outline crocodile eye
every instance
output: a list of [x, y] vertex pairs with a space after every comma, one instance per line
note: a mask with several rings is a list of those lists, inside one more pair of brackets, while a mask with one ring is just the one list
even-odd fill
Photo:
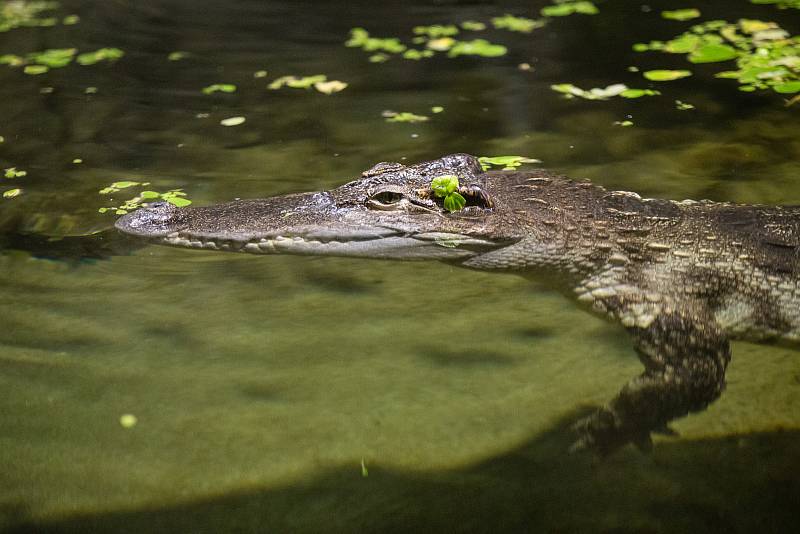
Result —
[[369, 199], [381, 204], [386, 205], [394, 204], [398, 202], [403, 199], [404, 195], [400, 192], [388, 191], [382, 191], [377, 193]]

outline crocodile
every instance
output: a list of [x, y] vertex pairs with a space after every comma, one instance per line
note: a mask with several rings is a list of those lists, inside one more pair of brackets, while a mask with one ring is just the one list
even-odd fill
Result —
[[[587, 181], [577, 181], [543, 170], [484, 171], [475, 156], [455, 154], [412, 166], [383, 162], [364, 172], [361, 177], [332, 190], [237, 201], [212, 206], [179, 208], [160, 201], [121, 217], [115, 225], [121, 232], [162, 244], [200, 249], [267, 254], [326, 255], [411, 260], [434, 259], [471, 269], [514, 272], [543, 280], [574, 298], [587, 309], [617, 322], [628, 332], [645, 370], [626, 384], [612, 400], [577, 421], [574, 449], [588, 449], [604, 456], [629, 443], [649, 451], [654, 433], [671, 434], [670, 421], [703, 410], [723, 392], [731, 339], [784, 342], [790, 346], [800, 343], [800, 206], [741, 205], [709, 201], [649, 199], [628, 191], [611, 191]], [[431, 190], [433, 178], [456, 175], [465, 206], [451, 213]]]

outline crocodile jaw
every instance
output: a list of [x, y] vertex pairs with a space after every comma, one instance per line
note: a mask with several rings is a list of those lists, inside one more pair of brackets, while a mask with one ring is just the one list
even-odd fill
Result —
[[282, 225], [279, 217], [272, 216], [260, 221], [252, 216], [236, 222], [224, 221], [226, 213], [236, 213], [236, 208], [248, 205], [232, 203], [230, 210], [220, 210], [219, 205], [202, 208], [178, 208], [168, 203], [158, 202], [124, 216], [116, 222], [116, 228], [124, 233], [149, 239], [152, 243], [188, 248], [263, 254], [323, 255], [392, 259], [468, 259], [483, 251], [497, 248], [498, 244], [490, 240], [456, 233], [430, 231], [418, 233], [396, 228], [349, 224], [341, 220], [329, 220], [324, 225], [310, 224], [304, 220], [296, 226]]

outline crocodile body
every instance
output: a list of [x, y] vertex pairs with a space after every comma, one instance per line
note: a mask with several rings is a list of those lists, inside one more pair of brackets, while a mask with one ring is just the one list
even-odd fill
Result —
[[[483, 171], [474, 156], [459, 154], [412, 166], [384, 162], [365, 172], [361, 178], [329, 191], [180, 209], [161, 202], [120, 218], [116, 225], [121, 231], [163, 244], [215, 250], [407, 259], [435, 259], [474, 269], [511, 271], [546, 279], [591, 310], [618, 322], [629, 332], [645, 370], [621, 389], [615, 398], [575, 425], [579, 435], [576, 445], [606, 454], [629, 442], [647, 448], [653, 432], [667, 431], [669, 421], [704, 408], [721, 394], [730, 357], [729, 339], [800, 341], [800, 207], [754, 206], [710, 202], [645, 199], [634, 193], [608, 190], [587, 182], [578, 182], [544, 171]], [[451, 214], [431, 192], [430, 180], [441, 175], [457, 175], [467, 206]]]

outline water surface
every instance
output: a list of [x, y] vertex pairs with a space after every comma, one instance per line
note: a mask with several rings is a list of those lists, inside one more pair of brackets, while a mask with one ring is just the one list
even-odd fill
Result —
[[[569, 426], [581, 412], [607, 400], [641, 368], [621, 329], [587, 315], [545, 285], [509, 275], [470, 272], [435, 263], [397, 263], [329, 258], [260, 257], [135, 246], [106, 231], [115, 217], [96, 211], [107, 200], [96, 192], [116, 180], [148, 181], [158, 191], [182, 187], [196, 204], [334, 187], [380, 161], [420, 161], [459, 151], [482, 155], [519, 154], [537, 158], [556, 171], [649, 196], [800, 204], [800, 104], [788, 108], [774, 92], [740, 94], [734, 81], [714, 79], [712, 66], [692, 66], [693, 78], [659, 85], [662, 97], [596, 102], [563, 99], [549, 88], [555, 83], [657, 87], [626, 68], [686, 68], [684, 57], [632, 53], [631, 43], [675, 36], [692, 24], [661, 20], [659, 10], [681, 6], [668, 2], [603, 2], [598, 15], [565, 17], [529, 34], [490, 31], [484, 37], [509, 47], [504, 57], [368, 63], [366, 53], [343, 46], [351, 27], [363, 26], [376, 36], [409, 36], [414, 25], [482, 20], [508, 13], [533, 17], [545, 2], [390, 3], [143, 1], [63, 2], [59, 14], [79, 14], [78, 25], [16, 29], [0, 35], [0, 54], [74, 46], [85, 51], [113, 45], [126, 53], [116, 64], [76, 65], [34, 77], [0, 65], [0, 166], [27, 170], [14, 183], [24, 194], [0, 203], [0, 502], [0, 531], [376, 532], [451, 531], [784, 532], [800, 523], [800, 353], [789, 348], [736, 343], [725, 395], [706, 411], [675, 422], [680, 438], [659, 438], [652, 456], [626, 449], [599, 465], [587, 456], [565, 454], [572, 438]], [[793, 34], [800, 32], [799, 12], [740, 2], [695, 2], [705, 19], [745, 17], [776, 21]], [[323, 74], [350, 84], [339, 94], [265, 88], [277, 76]], [[385, 109], [430, 115], [431, 121], [415, 124], [387, 123]], [[205, 95], [200, 89], [214, 83], [236, 83], [236, 93]], [[218, 121], [241, 114], [247, 122], [226, 129]], [[434, 327], [442, 323], [457, 332], [444, 343]], [[676, 98], [696, 105], [692, 111], [676, 111]], [[137, 417], [131, 429], [119, 424], [126, 413]], [[190, 52], [185, 60], [168, 61], [169, 52]], [[614, 125], [630, 116], [634, 127]]]

